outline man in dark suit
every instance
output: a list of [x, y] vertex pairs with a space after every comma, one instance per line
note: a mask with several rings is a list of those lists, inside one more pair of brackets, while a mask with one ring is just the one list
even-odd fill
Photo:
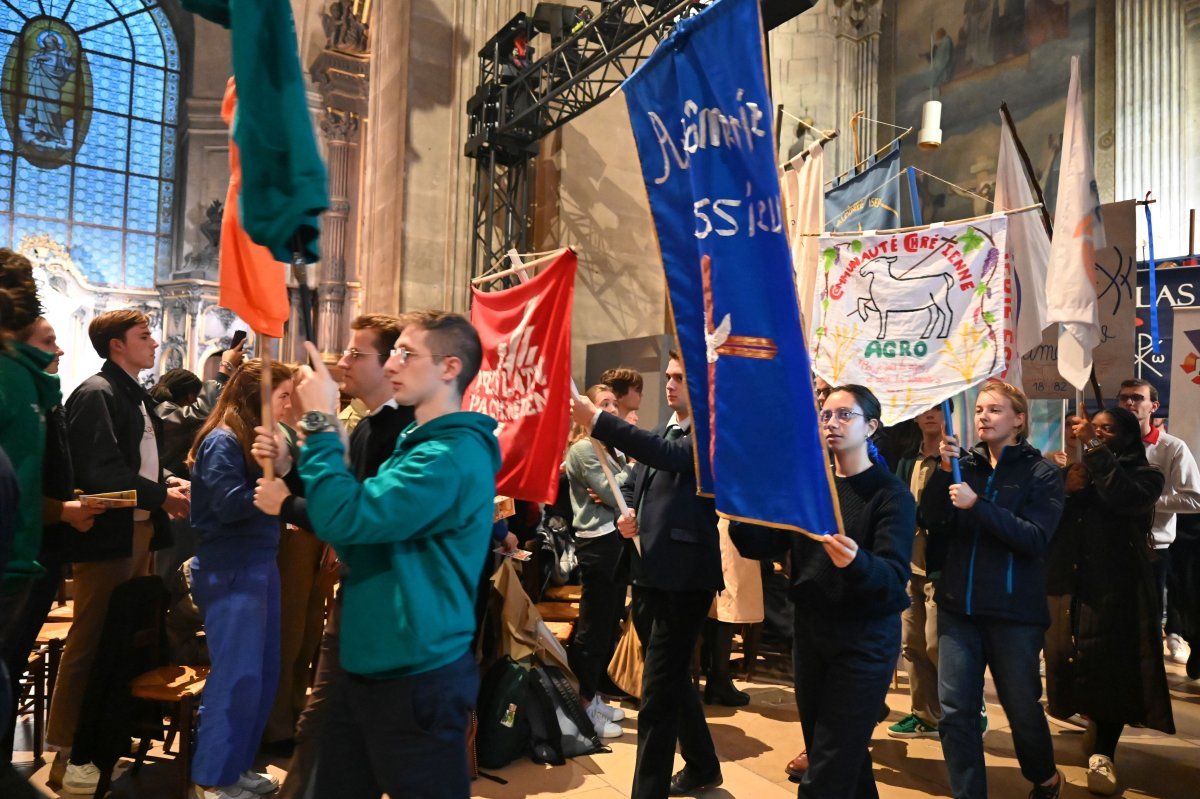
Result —
[[[716, 592], [723, 587], [717, 520], [713, 499], [697, 496], [695, 455], [682, 364], [678, 354], [672, 351], [666, 372], [666, 399], [674, 414], [669, 423], [651, 433], [639, 429], [612, 414], [601, 413], [584, 396], [575, 401], [574, 418], [597, 439], [626, 453], [638, 463], [621, 489], [630, 511], [618, 521], [619, 532], [637, 546], [627, 546], [633, 592], [633, 621], [644, 650], [642, 701], [638, 717], [638, 745], [632, 799], [657, 799], [669, 795], [689, 795], [721, 784], [721, 771], [699, 697], [690, 677], [690, 660]], [[684, 770], [670, 776], [677, 741], [686, 764]]]

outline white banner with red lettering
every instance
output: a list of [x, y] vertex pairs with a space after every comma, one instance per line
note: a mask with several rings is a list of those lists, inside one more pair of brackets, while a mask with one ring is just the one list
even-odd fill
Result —
[[1005, 253], [1006, 217], [999, 215], [982, 220], [931, 226], [914, 231], [871, 235], [821, 236], [821, 260], [814, 304], [816, 327], [811, 341], [814, 372], [833, 385], [852, 383], [868, 386], [882, 402], [882, 422], [888, 426], [915, 416], [950, 397], [1005, 371], [1011, 345], [1012, 283]]
[[471, 320], [483, 342], [483, 358], [480, 372], [464, 396], [463, 410], [487, 414], [499, 421], [498, 433], [503, 461], [497, 479], [497, 494], [542, 503], [553, 502], [557, 492], [558, 478], [570, 424], [569, 412], [571, 348], [571, 319], [577, 256], [567, 249], [535, 277], [512, 288], [486, 293], [474, 288]]

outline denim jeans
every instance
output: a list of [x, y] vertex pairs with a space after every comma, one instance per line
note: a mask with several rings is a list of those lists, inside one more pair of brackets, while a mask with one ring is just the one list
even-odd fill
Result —
[[944, 714], [939, 729], [944, 756], [949, 772], [952, 795], [957, 799], [985, 799], [987, 789], [980, 715], [983, 698], [984, 668], [990, 667], [1001, 704], [1009, 720], [1016, 754], [1023, 776], [1032, 783], [1039, 784], [1053, 778], [1056, 772], [1053, 748], [1046, 718], [1041, 704], [1042, 684], [1039, 674], [1039, 654], [1043, 645], [1045, 632], [1042, 626], [998, 619], [963, 615], [939, 606], [939, 696]]

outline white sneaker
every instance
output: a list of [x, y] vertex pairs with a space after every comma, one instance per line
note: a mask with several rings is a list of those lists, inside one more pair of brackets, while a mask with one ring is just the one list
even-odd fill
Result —
[[1190, 648], [1180, 635], [1176, 634], [1169, 634], [1166, 639], [1167, 649], [1169, 654], [1167, 659], [1179, 664], [1186, 664], [1190, 653]]
[[622, 708], [608, 705], [597, 696], [593, 700], [592, 705], [599, 707], [599, 712], [606, 716], [610, 721], [619, 722], [625, 719], [625, 713]]
[[66, 767], [62, 782], [62, 792], [77, 794], [94, 794], [98, 785], [101, 774], [100, 769], [92, 763], [81, 765], [70, 763]]
[[257, 799], [257, 794], [249, 792], [243, 789], [236, 784], [220, 787], [215, 786], [206, 788], [194, 783], [193, 788], [193, 796], [197, 799]]
[[248, 770], [239, 775], [236, 785], [245, 791], [259, 795], [269, 794], [279, 789], [280, 783], [277, 779], [265, 773], [259, 773], [252, 770]]
[[1118, 782], [1114, 762], [1107, 756], [1095, 754], [1090, 756], [1088, 763], [1087, 784], [1089, 792], [1100, 795], [1109, 796], [1114, 795], [1117, 791]]
[[607, 715], [603, 713], [600, 709], [604, 704], [593, 701], [584, 712], [592, 723], [597, 735], [602, 738], [613, 738], [620, 737], [624, 732], [622, 728], [608, 719]]

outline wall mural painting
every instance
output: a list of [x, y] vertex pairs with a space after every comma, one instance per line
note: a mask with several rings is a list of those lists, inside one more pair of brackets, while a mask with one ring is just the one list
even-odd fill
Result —
[[922, 105], [930, 98], [942, 101], [943, 145], [934, 151], [909, 148], [904, 161], [957, 183], [987, 200], [954, 190], [919, 174], [919, 191], [925, 221], [959, 219], [989, 212], [995, 183], [1000, 131], [998, 109], [1001, 102], [1006, 101], [1044, 191], [1049, 208], [1053, 211], [1071, 55], [1080, 55], [1089, 128], [1094, 131], [1093, 106], [1095, 19], [1095, 0], [905, 0], [903, 13], [898, 15], [896, 38], [896, 123], [920, 129]]

